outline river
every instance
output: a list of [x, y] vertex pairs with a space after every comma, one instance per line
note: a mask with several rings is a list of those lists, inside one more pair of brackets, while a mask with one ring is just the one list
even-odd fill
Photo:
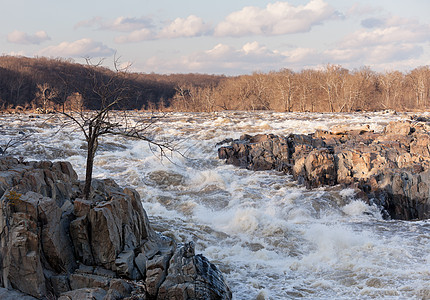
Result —
[[[334, 188], [305, 189], [289, 176], [273, 171], [254, 172], [228, 165], [217, 158], [217, 143], [228, 138], [238, 138], [243, 134], [271, 133], [286, 135], [290, 133], [311, 133], [318, 129], [329, 130], [335, 126], [359, 127], [368, 124], [372, 130], [381, 131], [389, 121], [410, 118], [410, 114], [396, 114], [388, 112], [339, 114], [252, 112], [221, 112], [217, 113], [171, 113], [163, 117], [150, 128], [150, 133], [159, 138], [177, 142], [183, 154], [174, 153], [160, 160], [157, 149], [150, 149], [144, 141], [105, 136], [101, 139], [95, 162], [94, 177], [99, 178], [113, 177], [120, 185], [134, 187], [141, 195], [144, 207], [154, 228], [163, 234], [175, 238], [178, 242], [195, 241], [197, 253], [201, 253], [217, 265], [225, 275], [236, 299], [430, 299], [430, 221], [411, 222], [382, 219], [379, 209], [355, 198], [353, 190]], [[46, 116], [33, 117], [23, 115], [0, 115], [0, 146], [12, 139], [28, 136], [9, 149], [9, 153], [27, 160], [66, 160], [71, 162], [82, 180], [85, 168], [85, 144], [82, 133], [71, 125], [63, 128], [57, 119]], [[133, 118], [151, 117], [146, 113], [133, 113]]]

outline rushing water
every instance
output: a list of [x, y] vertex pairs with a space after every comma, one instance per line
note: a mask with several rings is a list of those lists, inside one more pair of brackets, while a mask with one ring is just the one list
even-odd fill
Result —
[[[430, 222], [387, 221], [382, 219], [378, 209], [354, 198], [353, 190], [337, 188], [308, 190], [294, 182], [291, 177], [272, 171], [253, 172], [228, 165], [217, 159], [217, 143], [227, 138], [237, 138], [242, 134], [272, 133], [285, 135], [291, 133], [310, 133], [318, 129], [330, 129], [340, 124], [355, 128], [368, 124], [374, 131], [379, 131], [391, 120], [410, 118], [407, 114], [376, 113], [338, 114], [322, 114], [221, 112], [209, 114], [201, 113], [176, 113], [168, 115], [150, 128], [157, 136], [180, 142], [184, 156], [175, 154], [169, 159], [159, 160], [157, 153], [152, 151], [145, 142], [104, 136], [97, 154], [94, 173], [97, 178], [113, 177], [120, 185], [132, 186], [139, 191], [145, 208], [155, 229], [182, 242], [193, 240], [196, 244], [196, 252], [204, 254], [223, 271], [236, 299], [430, 299]], [[69, 160], [82, 178], [84, 173], [85, 155], [85, 143], [80, 132], [70, 126], [59, 131], [61, 125], [57, 120], [45, 117], [31, 118], [27, 115], [0, 115], [0, 145], [25, 134], [30, 136], [8, 150], [12, 154], [28, 160]], [[135, 119], [143, 116], [136, 113]]]

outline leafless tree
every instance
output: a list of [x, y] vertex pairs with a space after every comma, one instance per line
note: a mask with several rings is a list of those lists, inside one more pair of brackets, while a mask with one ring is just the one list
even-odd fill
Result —
[[[91, 86], [91, 90], [77, 91], [82, 97], [82, 101], [74, 101], [74, 105], [71, 110], [65, 110], [60, 112], [65, 116], [80, 129], [84, 136], [87, 144], [86, 171], [83, 196], [86, 200], [90, 197], [94, 160], [98, 146], [100, 137], [104, 135], [115, 135], [148, 141], [152, 146], [158, 147], [162, 155], [175, 150], [175, 145], [166, 141], [158, 141], [150, 134], [149, 130], [158, 119], [157, 117], [151, 117], [143, 119], [132, 118], [130, 113], [122, 109], [129, 97], [129, 91], [128, 80], [126, 80], [129, 75], [127, 71], [129, 66], [120, 69], [117, 57], [114, 60], [114, 69], [107, 77], [106, 72], [98, 72], [101, 67], [101, 62], [94, 64], [87, 58], [87, 78], [88, 82]], [[96, 109], [87, 109], [84, 105], [96, 106]]]
[[56, 89], [48, 84], [49, 83], [46, 83], [42, 84], [37, 84], [36, 100], [39, 104], [39, 106], [41, 106], [42, 113], [47, 113], [49, 110], [54, 108], [54, 99], [58, 97], [58, 93]]
[[415, 106], [421, 108], [426, 106], [428, 101], [430, 90], [430, 66], [425, 66], [423, 67], [419, 67], [413, 70], [408, 74], [408, 78], [410, 82], [414, 92], [416, 101]]
[[278, 93], [275, 99], [279, 99], [278, 102], [274, 108], [280, 108], [281, 111], [291, 112], [293, 109], [293, 96], [297, 88], [295, 80], [295, 76], [294, 72], [288, 69], [283, 69], [278, 72], [271, 74], [274, 82], [274, 87], [273, 91]]
[[404, 87], [404, 76], [401, 72], [397, 71], [390, 71], [380, 75], [378, 78], [382, 88], [383, 97], [382, 106], [385, 108], [390, 108], [403, 109], [402, 104], [399, 100], [402, 90]]

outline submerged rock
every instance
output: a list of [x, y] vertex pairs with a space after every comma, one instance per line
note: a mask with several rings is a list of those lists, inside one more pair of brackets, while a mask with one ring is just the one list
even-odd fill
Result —
[[129, 297], [136, 299], [219, 299], [231, 299], [232, 295], [222, 275], [217, 268], [201, 255], [195, 255], [193, 246], [178, 245], [172, 239], [161, 236], [152, 229], [138, 193], [134, 190], [120, 187], [112, 180], [94, 180], [91, 200], [79, 199], [83, 184], [77, 180], [77, 176], [71, 165], [65, 162], [22, 162], [10, 157], [0, 158], [0, 257], [1, 263], [0, 294], [11, 299], [20, 292], [25, 294], [27, 298], [92, 299], [123, 299]]
[[277, 136], [272, 134], [251, 136], [245, 134], [238, 140], [231, 142], [230, 146], [220, 147], [218, 153], [220, 159], [225, 159], [227, 163], [253, 170], [265, 170], [272, 169], [292, 174], [296, 180], [310, 188], [326, 185], [334, 185], [338, 184], [355, 187], [361, 190], [367, 201], [378, 204], [391, 218], [409, 220], [430, 218], [430, 174], [430, 126], [427, 122], [409, 121], [390, 122], [380, 134], [370, 131], [367, 125], [353, 131], [338, 127], [331, 132], [318, 130], [314, 133], [309, 135], [291, 134], [287, 136]]

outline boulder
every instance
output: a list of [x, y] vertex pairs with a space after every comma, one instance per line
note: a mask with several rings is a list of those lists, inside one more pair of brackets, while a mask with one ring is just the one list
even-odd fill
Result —
[[222, 278], [220, 271], [204, 257], [200, 255], [195, 255], [193, 242], [178, 246], [174, 254], [170, 260], [166, 278], [163, 282], [159, 289], [158, 299], [230, 299], [232, 295], [226, 283]]
[[291, 134], [285, 137], [269, 134], [252, 136], [244, 134], [239, 140], [233, 140], [229, 146], [219, 147], [218, 152], [220, 159], [225, 159], [227, 163], [257, 171], [272, 169], [293, 175], [296, 180], [310, 188], [340, 184], [344, 186], [359, 187], [364, 193], [368, 201], [379, 205], [391, 218], [408, 220], [430, 218], [430, 209], [428, 185], [428, 173], [430, 169], [430, 125], [426, 122], [399, 121], [389, 123], [381, 133], [375, 133], [366, 125], [354, 128], [335, 126], [332, 131], [318, 130], [314, 133], [309, 135]]
[[[184, 289], [183, 295], [188, 295], [188, 285], [179, 286], [164, 285], [162, 295], [160, 289], [168, 277], [171, 282], [177, 273], [170, 265], [178, 247], [175, 241], [157, 233], [152, 229], [138, 193], [134, 189], [120, 187], [112, 180], [93, 180], [91, 198], [87, 200], [81, 198], [83, 183], [77, 180], [76, 174], [69, 163], [61, 162], [22, 162], [8, 157], [0, 158], [0, 272], [0, 298], [11, 299], [20, 293], [27, 295], [23, 299], [58, 297], [58, 299], [121, 299], [133, 296], [142, 299], [166, 299], [164, 294], [171, 294], [170, 289]], [[200, 272], [188, 284], [214, 291], [209, 299], [219, 299], [216, 295], [228, 295], [221, 299], [231, 299], [231, 293], [222, 275], [212, 264], [210, 269], [201, 268]], [[194, 253], [187, 258], [210, 262]], [[196, 292], [181, 299], [194, 299]], [[203, 283], [201, 278], [210, 278]]]

